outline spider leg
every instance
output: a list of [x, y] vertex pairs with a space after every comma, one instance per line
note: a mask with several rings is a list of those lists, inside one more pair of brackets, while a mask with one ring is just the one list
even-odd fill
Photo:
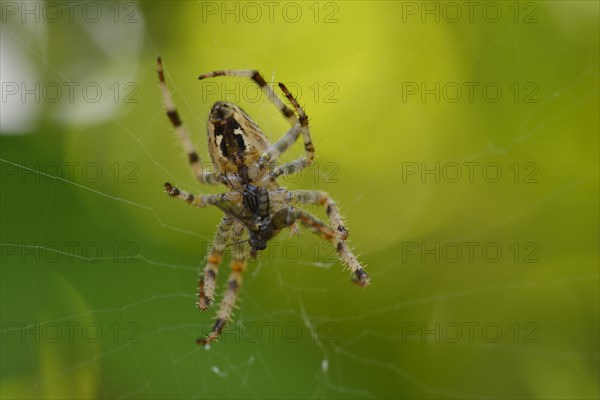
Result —
[[182, 200], [195, 207], [202, 208], [209, 206], [215, 206], [238, 201], [242, 198], [239, 192], [228, 192], [219, 194], [195, 196], [192, 194], [176, 187], [167, 182], [164, 185], [165, 190], [169, 196]]
[[245, 230], [244, 226], [238, 224], [234, 229], [234, 234], [232, 238], [233, 243], [235, 243], [233, 257], [231, 263], [231, 273], [227, 282], [227, 288], [221, 301], [216, 320], [211, 332], [203, 339], [196, 339], [197, 344], [206, 345], [217, 339], [222, 332], [225, 326], [231, 319], [236, 300], [241, 286], [243, 273], [246, 268], [246, 248], [245, 243], [237, 243]]
[[[301, 125], [295, 125], [282, 137], [278, 141], [274, 143], [263, 153], [258, 161], [259, 165], [264, 165], [268, 163], [276, 160], [290, 147], [296, 142], [302, 131]], [[277, 169], [282, 167], [278, 167], [270, 174], [272, 180], [274, 174]], [[283, 173], [275, 174], [275, 178], [281, 174]], [[298, 162], [300, 160], [295, 160]]]
[[299, 220], [305, 226], [311, 231], [334, 245], [340, 258], [350, 269], [353, 275], [354, 275], [353, 282], [359, 286], [363, 287], [369, 285], [369, 277], [360, 264], [356, 257], [348, 247], [342, 237], [342, 233], [332, 229], [316, 217], [309, 213], [295, 208], [294, 213], [295, 218]]
[[219, 224], [217, 231], [213, 240], [211, 248], [208, 254], [206, 264], [203, 273], [200, 273], [198, 299], [197, 306], [200, 310], [205, 311], [214, 299], [215, 293], [216, 281], [219, 265], [222, 259], [222, 255], [230, 235], [234, 221], [232, 217], [228, 216], [224, 216]]
[[311, 165], [313, 163], [315, 150], [312, 141], [309, 128], [308, 117], [293, 95], [289, 91], [283, 83], [279, 83], [279, 87], [293, 106], [299, 117], [299, 120], [304, 140], [305, 156], [281, 166], [282, 171], [287, 171], [287, 173], [293, 173]]
[[311, 138], [308, 123], [308, 118], [304, 111], [295, 98], [289, 91], [283, 83], [279, 83], [280, 88], [286, 97], [294, 107], [295, 110], [299, 117], [299, 122], [278, 141], [271, 146], [261, 157], [258, 164], [263, 164], [267, 162], [276, 160], [282, 154], [296, 141], [300, 133], [302, 133], [304, 140], [305, 156], [276, 168], [271, 175], [272, 180], [283, 174], [289, 174], [298, 171], [311, 165], [314, 159], [314, 154], [315, 150]]
[[182, 123], [166, 84], [164, 76], [164, 72], [161, 57], [157, 57], [157, 71], [164, 104], [166, 109], [166, 113], [187, 155], [194, 176], [202, 183], [214, 185], [221, 183], [220, 174], [207, 171], [203, 166], [200, 158], [192, 143], [190, 136]]
[[269, 177], [272, 180], [274, 180], [281, 176], [291, 175], [298, 172], [302, 170], [310, 165], [305, 157], [301, 157], [301, 158], [288, 162], [274, 168]]
[[339, 233], [341, 240], [346, 240], [348, 236], [348, 232], [345, 226], [344, 226], [342, 217], [338, 207], [334, 200], [326, 192], [314, 190], [296, 190], [292, 191], [275, 192], [275, 196], [277, 196], [284, 201], [294, 203], [319, 205], [326, 207], [326, 213], [329, 219], [331, 226]]

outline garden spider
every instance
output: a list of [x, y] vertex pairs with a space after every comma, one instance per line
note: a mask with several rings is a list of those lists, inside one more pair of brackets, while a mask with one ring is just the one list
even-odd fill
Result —
[[[250, 247], [250, 255], [253, 259], [259, 251], [265, 249], [267, 242], [284, 228], [294, 228], [297, 221], [314, 233], [333, 244], [343, 262], [352, 271], [354, 283], [363, 287], [369, 284], [368, 276], [345, 242], [348, 235], [336, 203], [324, 191], [300, 190], [289, 191], [279, 186], [276, 178], [297, 172], [311, 165], [314, 157], [314, 147], [312, 143], [306, 114], [285, 86], [279, 82], [279, 87], [293, 106], [294, 110], [285, 105], [256, 70], [226, 70], [200, 75], [199, 79], [223, 76], [246, 77], [251, 79], [258, 85], [289, 123], [291, 127], [279, 141], [272, 145], [252, 119], [237, 105], [227, 102], [216, 102], [211, 109], [208, 119], [208, 146], [211, 159], [216, 171], [211, 172], [203, 165], [179, 116], [165, 82], [162, 62], [159, 56], [157, 63], [159, 82], [167, 114], [188, 158], [192, 171], [200, 183], [214, 185], [223, 184], [230, 190], [223, 194], [194, 196], [166, 182], [164, 186], [169, 195], [180, 199], [196, 207], [216, 206], [225, 213], [219, 225], [206, 261], [204, 272], [200, 274], [197, 308], [205, 311], [215, 298], [216, 277], [223, 253], [228, 242], [235, 244], [231, 264], [231, 274], [211, 332], [205, 339], [197, 339], [197, 344], [207, 344], [218, 338], [224, 327], [231, 317], [246, 265], [247, 242]], [[301, 134], [304, 140], [305, 156], [279, 166], [275, 162], [297, 139]], [[325, 206], [331, 227], [309, 213], [292, 205], [298, 203]], [[241, 241], [242, 235], [248, 231], [248, 240]]]

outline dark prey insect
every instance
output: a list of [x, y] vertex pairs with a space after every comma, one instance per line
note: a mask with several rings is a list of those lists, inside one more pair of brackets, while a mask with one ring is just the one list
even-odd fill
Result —
[[[296, 173], [313, 164], [314, 150], [309, 129], [308, 117], [284, 84], [279, 83], [279, 87], [294, 109], [287, 107], [258, 72], [253, 70], [223, 70], [200, 75], [199, 79], [224, 76], [249, 78], [257, 84], [290, 125], [290, 129], [276, 142], [271, 144], [255, 122], [238, 106], [232, 103], [220, 101], [213, 105], [208, 117], [207, 134], [209, 152], [214, 171], [203, 165], [181, 120], [165, 82], [161, 58], [157, 58], [158, 77], [167, 115], [186, 153], [193, 173], [200, 183], [211, 185], [224, 185], [229, 191], [214, 195], [194, 195], [179, 189], [168, 183], [163, 184], [167, 193], [196, 207], [216, 206], [224, 212], [207, 258], [204, 270], [200, 275], [197, 307], [204, 312], [214, 300], [217, 274], [225, 248], [228, 244], [235, 244], [231, 262], [231, 271], [212, 331], [203, 339], [197, 339], [197, 343], [206, 344], [216, 340], [231, 317], [246, 266], [247, 252], [253, 258], [267, 246], [268, 241], [285, 228], [294, 228], [299, 223], [334, 246], [341, 260], [350, 270], [353, 275], [353, 282], [363, 287], [369, 284], [369, 277], [346, 243], [348, 232], [344, 225], [337, 205], [326, 192], [311, 190], [288, 190], [278, 185], [277, 178]], [[278, 165], [277, 160], [301, 135], [303, 139], [305, 154], [296, 160]], [[324, 206], [329, 220], [329, 225], [301, 208], [296, 208], [296, 204], [310, 204]], [[247, 233], [248, 240], [242, 240]]]

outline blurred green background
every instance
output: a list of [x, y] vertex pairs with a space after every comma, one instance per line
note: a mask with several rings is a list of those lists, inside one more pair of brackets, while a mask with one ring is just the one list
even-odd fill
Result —
[[[573, 398], [598, 398], [599, 297], [598, 292], [599, 2], [295, 2], [155, 2], [2, 2], [1, 239], [1, 398]], [[249, 264], [235, 318], [220, 343], [201, 349], [193, 340], [209, 331], [215, 309], [202, 314], [194, 307], [197, 277], [221, 214], [217, 209], [197, 210], [168, 198], [161, 187], [167, 180], [196, 193], [216, 193], [222, 189], [197, 185], [164, 113], [154, 67], [157, 55], [163, 56], [169, 87], [202, 157], [208, 158], [204, 127], [212, 102], [225, 99], [238, 103], [256, 120], [273, 142], [285, 132], [286, 123], [250, 82], [238, 79], [196, 80], [198, 74], [217, 69], [258, 68], [269, 82], [286, 82], [308, 112], [317, 156], [315, 166], [282, 186], [326, 190], [339, 202], [350, 230], [350, 242], [371, 276], [372, 285], [363, 290], [353, 286], [331, 248], [309, 233], [279, 235], [259, 260]], [[289, 160], [303, 154], [298, 144], [283, 158]], [[223, 288], [228, 267], [225, 263], [218, 281]]]

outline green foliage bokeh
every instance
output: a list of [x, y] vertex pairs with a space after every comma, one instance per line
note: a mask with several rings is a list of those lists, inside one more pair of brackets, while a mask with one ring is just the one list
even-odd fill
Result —
[[[3, 37], [23, 52], [40, 82], [100, 82], [106, 96], [117, 95], [109, 86], [117, 82], [118, 101], [109, 103], [35, 101], [27, 133], [1, 132], [2, 341], [1, 376], [2, 398], [180, 398], [303, 398], [307, 397], [466, 398], [598, 398], [598, 131], [598, 2], [492, 2], [503, 14], [492, 22], [479, 5], [471, 21], [463, 3], [459, 19], [445, 2], [299, 2], [300, 18], [281, 13], [290, 3], [276, 3], [272, 19], [265, 3], [255, 3], [262, 14], [240, 2], [154, 2], [102, 5], [104, 11], [120, 9], [119, 22], [135, 10], [131, 25], [113, 24], [113, 14], [95, 25], [85, 21], [24, 24], [16, 17], [3, 24]], [[239, 102], [274, 142], [286, 131], [286, 123], [248, 81], [232, 79], [198, 82], [198, 74], [219, 69], [259, 69], [269, 82], [287, 82], [309, 114], [317, 164], [285, 187], [327, 190], [340, 205], [350, 230], [350, 243], [370, 273], [372, 285], [364, 290], [354, 287], [332, 251], [307, 232], [295, 237], [286, 232], [273, 241], [269, 255], [249, 265], [230, 337], [206, 350], [193, 342], [210, 328], [214, 309], [201, 315], [194, 306], [198, 273], [221, 212], [193, 209], [162, 194], [162, 184], [167, 180], [195, 193], [217, 193], [221, 188], [200, 187], [191, 176], [185, 158], [164, 114], [154, 64], [161, 55], [174, 99], [202, 157], [207, 158], [205, 123], [212, 102], [224, 99]], [[103, 329], [97, 340], [81, 338], [83, 327], [90, 323]], [[282, 337], [286, 324], [301, 331], [298, 341]], [[292, 260], [284, 252], [289, 241], [304, 251]], [[303, 147], [297, 144], [284, 159], [301, 156]], [[63, 335], [58, 341], [47, 340], [56, 325]], [[76, 336], [69, 340], [65, 323], [74, 324]], [[259, 340], [247, 340], [255, 327], [261, 328]], [[228, 270], [224, 264], [219, 279], [221, 290]], [[269, 339], [267, 326], [274, 326], [274, 340]], [[310, 209], [325, 219], [323, 210]]]

